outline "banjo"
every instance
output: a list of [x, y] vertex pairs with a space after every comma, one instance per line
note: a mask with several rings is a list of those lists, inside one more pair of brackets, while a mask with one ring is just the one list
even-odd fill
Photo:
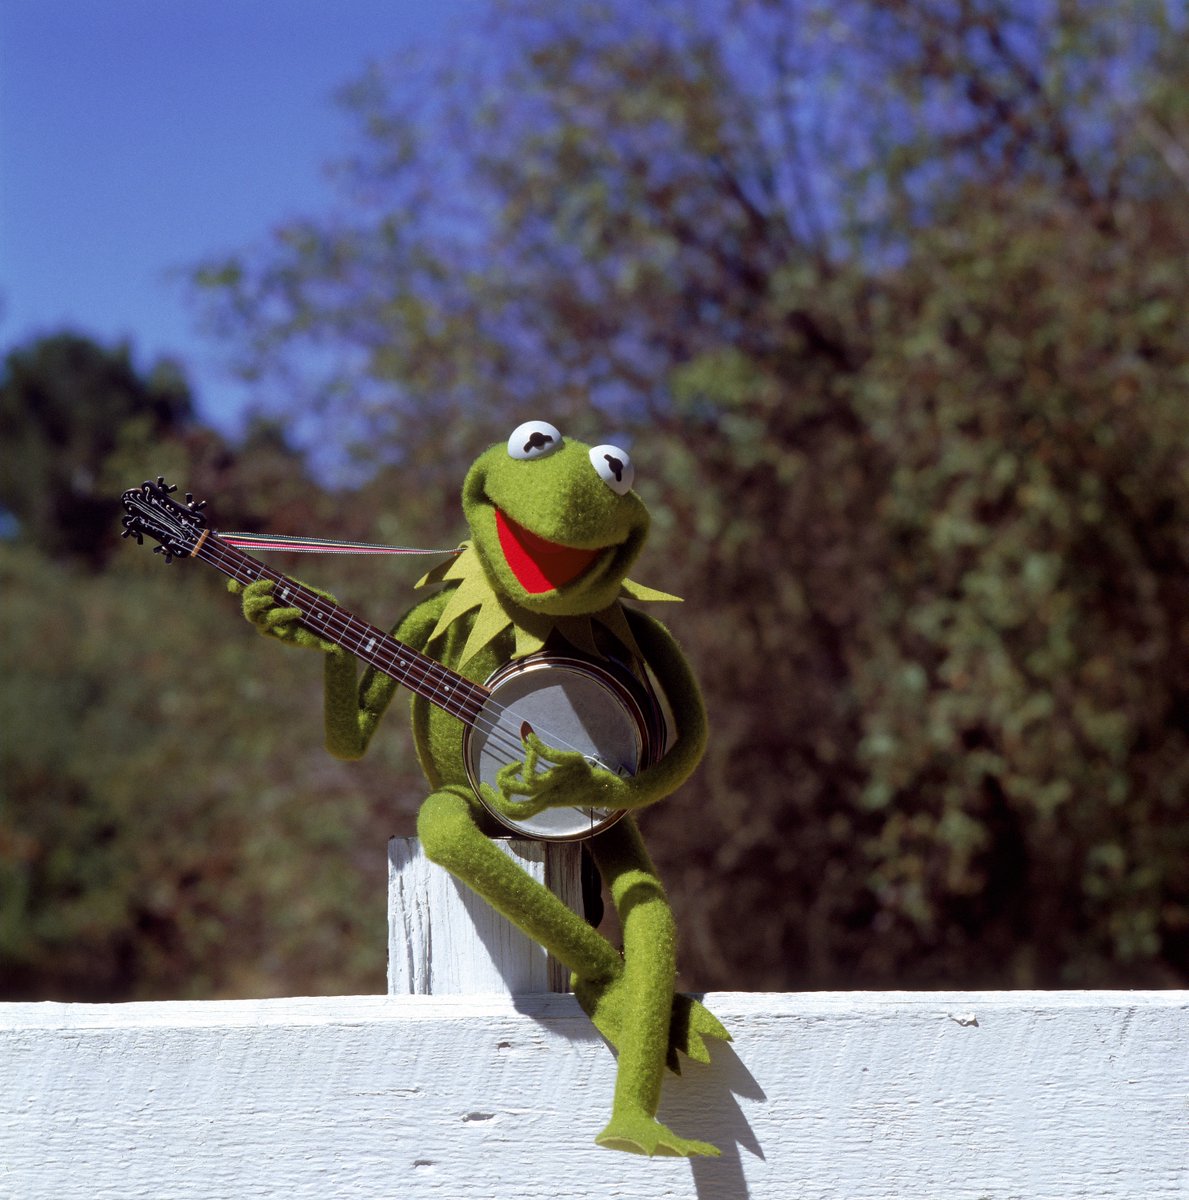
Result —
[[287, 605], [301, 610], [301, 625], [384, 673], [463, 723], [463, 765], [474, 793], [494, 818], [514, 835], [550, 841], [570, 841], [590, 837], [620, 820], [624, 811], [585, 807], [552, 807], [521, 821], [496, 812], [482, 796], [481, 783], [497, 789], [498, 771], [525, 758], [524, 736], [531, 732], [554, 749], [579, 751], [595, 766], [626, 777], [657, 761], [665, 749], [665, 722], [651, 690], [620, 666], [545, 652], [504, 665], [479, 685], [232, 546], [208, 526], [203, 504], [187, 494], [185, 506], [169, 497], [176, 489], [161, 477], [122, 494], [124, 535], [142, 544], [145, 534], [158, 542], [153, 551], [163, 554], [167, 563], [176, 558], [200, 558], [242, 585], [266, 578], [274, 582], [274, 594]]

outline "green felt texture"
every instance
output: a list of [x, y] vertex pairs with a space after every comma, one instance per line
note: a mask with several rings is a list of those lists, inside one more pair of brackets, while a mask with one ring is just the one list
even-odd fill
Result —
[[[601, 657], [596, 626], [606, 628], [633, 659], [642, 657], [619, 600], [598, 611], [561, 614], [529, 611], [498, 591], [472, 542], [463, 542], [460, 555], [434, 568], [418, 581], [417, 588], [435, 584], [454, 585], [446, 594], [447, 601], [428, 640], [436, 639], [463, 616], [468, 616], [470, 631], [459, 660], [463, 664], [504, 631], [512, 631], [515, 643], [512, 658], [519, 658], [542, 651], [552, 635], [559, 635], [581, 652], [594, 657]], [[643, 602], [681, 602], [680, 597], [624, 579], [619, 594]]]
[[[525, 820], [552, 806], [592, 806], [614, 809], [639, 810], [673, 793], [696, 768], [704, 751], [708, 727], [698, 687], [676, 642], [661, 623], [634, 610], [626, 610], [624, 615], [645, 660], [665, 683], [664, 689], [674, 715], [677, 739], [662, 759], [628, 779], [593, 767], [581, 753], [550, 748], [533, 734], [527, 739], [525, 760], [504, 767], [497, 775], [497, 789], [484, 784], [484, 797], [496, 811], [513, 820]], [[539, 760], [554, 766], [543, 774], [534, 773]]]
[[610, 978], [620, 965], [620, 953], [588, 923], [500, 851], [480, 827], [482, 812], [470, 790], [457, 785], [431, 794], [419, 810], [417, 830], [423, 851], [429, 858], [454, 874], [574, 972], [586, 978]]
[[556, 622], [548, 615], [521, 609], [494, 588], [472, 544], [467, 542], [459, 556], [419, 582], [418, 587], [430, 582], [454, 583], [454, 587], [447, 592], [447, 601], [430, 636], [430, 641], [440, 636], [461, 617], [469, 614], [469, 632], [458, 662], [465, 663], [501, 633], [509, 629], [515, 637], [514, 658], [541, 651]]
[[[506, 765], [484, 798], [512, 819], [524, 819], [551, 805], [637, 810], [672, 794], [694, 770], [706, 746], [706, 718], [697, 684], [676, 642], [660, 622], [621, 603], [678, 599], [625, 578], [648, 533], [648, 513], [634, 492], [618, 496], [594, 473], [584, 444], [568, 441], [557, 451], [537, 460], [512, 460], [502, 444], [481, 455], [467, 476], [462, 500], [472, 538], [458, 557], [432, 570], [421, 583], [442, 589], [415, 606], [392, 631], [398, 639], [478, 683], [514, 659], [562, 641], [591, 657], [615, 657], [649, 673], [669, 702], [675, 735], [663, 758], [628, 779], [594, 768], [579, 754], [551, 748], [529, 734], [523, 760]], [[675, 995], [677, 938], [670, 905], [630, 814], [591, 840], [590, 851], [620, 917], [622, 952], [496, 848], [488, 836], [494, 823], [470, 788], [463, 763], [461, 722], [419, 697], [411, 698], [414, 743], [431, 790], [419, 812], [418, 831], [425, 854], [459, 878], [570, 969], [578, 1001], [619, 1055], [611, 1120], [595, 1140], [604, 1147], [648, 1155], [715, 1155], [715, 1146], [679, 1136], [655, 1119], [665, 1067], [679, 1071], [679, 1053], [701, 1062], [709, 1061], [708, 1039], [730, 1039], [724, 1027], [694, 998]], [[399, 685], [369, 666], [358, 679], [356, 660], [299, 625], [300, 610], [278, 605], [267, 582], [244, 588], [243, 612], [261, 632], [283, 642], [324, 650], [326, 746], [340, 759], [360, 758]], [[504, 560], [495, 522], [495, 508], [542, 539], [601, 552], [580, 576], [543, 594], [528, 594]]]
[[[575, 978], [575, 992], [593, 1022], [618, 1050], [619, 1058], [611, 1121], [595, 1140], [605, 1147], [650, 1155], [716, 1155], [720, 1152], [710, 1144], [681, 1138], [656, 1120], [665, 1062], [675, 1062], [677, 1049], [691, 1047], [688, 1022], [672, 1022], [676, 968], [676, 928], [667, 898], [633, 820], [628, 817], [592, 840], [591, 850], [609, 891], [621, 925], [623, 941], [622, 968], [609, 980]], [[708, 1022], [699, 1015], [697, 1024], [709, 1036], [727, 1037], [726, 1030], [699, 1005]], [[703, 1054], [706, 1050], [699, 1036], [695, 1045]], [[683, 1015], [691, 1010], [689, 1001], [682, 1005]], [[684, 1045], [674, 1045], [674, 1033]]]
[[676, 1067], [678, 1050], [708, 1062], [707, 1036], [730, 1040], [727, 1031], [697, 1000], [674, 996], [676, 932], [670, 906], [630, 816], [591, 840], [591, 849], [615, 905], [623, 933], [623, 953], [503, 854], [479, 828], [480, 810], [465, 788], [437, 791], [421, 806], [417, 831], [425, 853], [481, 895], [490, 904], [572, 970], [576, 995], [595, 1025], [619, 1052], [611, 1121], [595, 1141], [610, 1148], [651, 1155], [717, 1155], [719, 1151], [709, 1144], [680, 1137], [655, 1119], [665, 1065]]
[[[265, 578], [244, 586], [231, 579], [227, 589], [234, 594], [241, 594], [241, 606], [244, 617], [263, 635], [275, 638], [289, 644], [319, 650], [337, 656], [348, 657], [342, 649], [323, 639], [299, 624], [302, 614], [300, 608], [283, 606], [272, 595], [274, 582]], [[306, 584], [300, 585], [331, 603], [336, 603], [332, 595]]]
[[[393, 678], [371, 666], [366, 667], [357, 682], [357, 663], [353, 658], [328, 656], [324, 669], [324, 718], [327, 749], [336, 757], [346, 760], [355, 760], [363, 757], [380, 720], [400, 686]], [[445, 597], [437, 596], [411, 610], [394, 628], [393, 635], [406, 644], [417, 647], [424, 643]], [[423, 767], [426, 761], [419, 751]]]
[[[478, 554], [497, 592], [530, 611], [554, 615], [591, 614], [614, 604], [626, 574], [642, 547], [650, 524], [647, 509], [634, 491], [622, 496], [613, 493], [590, 467], [587, 444], [567, 440], [559, 450], [539, 460], [521, 461], [511, 459], [502, 445], [493, 446], [474, 463], [463, 484], [463, 507]], [[581, 577], [578, 585], [534, 595], [525, 591], [503, 558], [495, 525], [495, 508], [541, 537], [569, 546], [606, 551]]]
[[622, 594], [630, 598], [640, 601], [680, 602], [682, 598], [673, 594], [651, 588], [633, 581], [624, 579], [622, 586]]

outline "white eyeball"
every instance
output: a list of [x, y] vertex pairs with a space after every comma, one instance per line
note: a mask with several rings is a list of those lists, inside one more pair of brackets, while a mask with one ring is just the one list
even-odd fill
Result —
[[589, 450], [589, 458], [595, 470], [603, 481], [618, 495], [625, 495], [631, 490], [634, 480], [634, 467], [627, 452], [613, 445], [599, 445]]
[[509, 439], [507, 447], [508, 453], [513, 459], [524, 460], [537, 459], [545, 456], [560, 448], [563, 443], [562, 436], [555, 426], [543, 421], [529, 421], [523, 423], [516, 428]]

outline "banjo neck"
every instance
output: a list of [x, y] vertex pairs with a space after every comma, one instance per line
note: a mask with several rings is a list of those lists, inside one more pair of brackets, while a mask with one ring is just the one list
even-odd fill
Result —
[[[367, 623], [323, 595], [251, 557], [208, 527], [202, 503], [187, 493], [185, 506], [169, 498], [176, 489], [161, 477], [124, 492], [124, 535], [142, 543], [146, 535], [158, 541], [154, 551], [163, 554], [167, 563], [176, 558], [200, 558], [242, 586], [264, 580], [272, 581], [274, 596], [287, 607], [298, 609], [301, 627], [352, 654], [463, 723], [463, 765], [478, 797], [484, 805], [483, 784], [499, 787], [502, 770], [523, 758], [525, 730], [549, 728], [548, 744], [582, 753], [592, 765], [623, 775], [655, 762], [665, 751], [664, 717], [645, 679], [620, 679], [615, 671], [554, 656], [548, 662], [523, 660], [508, 663], [483, 684], [475, 683], [377, 627]], [[618, 820], [624, 813], [592, 808], [552, 805], [524, 822], [513, 821], [489, 807], [496, 820], [514, 833], [545, 840], [569, 840], [590, 836]]]
[[429, 702], [473, 727], [490, 695], [489, 690], [455, 672], [305, 586], [262, 563], [220, 538], [208, 529], [190, 552], [242, 585], [268, 579], [274, 583], [273, 594], [288, 606], [301, 610], [300, 624], [316, 635], [340, 647], [389, 676]]

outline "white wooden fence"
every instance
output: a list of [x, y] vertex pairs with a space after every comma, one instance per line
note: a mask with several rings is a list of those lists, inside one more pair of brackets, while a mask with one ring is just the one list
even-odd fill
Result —
[[[569, 995], [505, 992], [496, 953], [495, 974], [485, 992], [128, 1005], [0, 1004], [0, 1197], [26, 1200], [129, 1198], [369, 1197], [508, 1200], [609, 1197], [803, 1200], [888, 1197], [906, 1200], [1189, 1198], [1189, 993], [1121, 992], [710, 994], [705, 1000], [736, 1038], [665, 1084], [661, 1116], [682, 1134], [713, 1141], [724, 1150], [719, 1160], [650, 1160], [595, 1148], [591, 1139], [608, 1117], [614, 1058]], [[454, 888], [415, 861], [405, 864], [394, 847], [393, 896], [416, 909], [434, 888]], [[421, 915], [392, 913], [402, 957]], [[481, 931], [472, 945], [497, 946], [501, 935]]]

